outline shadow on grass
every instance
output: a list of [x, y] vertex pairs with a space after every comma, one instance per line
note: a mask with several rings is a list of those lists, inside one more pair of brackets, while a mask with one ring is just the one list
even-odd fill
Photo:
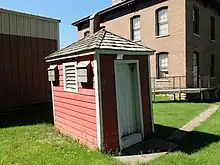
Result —
[[213, 143], [218, 142], [220, 141], [220, 136], [203, 132], [194, 131], [187, 134], [187, 132], [181, 131], [180, 130], [180, 134], [182, 134], [186, 135], [183, 139], [179, 140], [175, 140], [171, 141], [172, 140], [167, 140], [172, 134], [174, 132], [178, 130], [177, 128], [174, 128], [161, 125], [155, 125], [155, 133], [154, 137], [145, 141], [130, 147], [126, 149], [122, 152], [122, 155], [127, 156], [133, 155], [148, 154], [164, 152], [168, 152], [179, 151], [183, 152], [187, 154], [192, 154], [197, 152], [201, 149]]
[[53, 123], [53, 114], [52, 105], [48, 103], [44, 103], [46, 104], [39, 104], [28, 106], [15, 108], [10, 110], [4, 111], [5, 112], [0, 111], [0, 128], [4, 128], [16, 126], [32, 125], [42, 123]]

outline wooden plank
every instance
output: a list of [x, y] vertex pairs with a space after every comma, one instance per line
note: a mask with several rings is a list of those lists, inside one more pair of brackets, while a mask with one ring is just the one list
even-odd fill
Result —
[[37, 57], [37, 62], [36, 62], [38, 66], [37, 67], [37, 73], [38, 73], [36, 78], [38, 78], [38, 83], [39, 81], [38, 85], [39, 85], [38, 91], [39, 99], [41, 100], [45, 100], [46, 96], [45, 95], [45, 84], [44, 86], [45, 81], [45, 77], [43, 76], [45, 71], [44, 70], [44, 39], [38, 38], [37, 40], [38, 50], [37, 55], [38, 59]]
[[9, 87], [12, 89], [12, 94], [10, 100], [11, 98], [11, 105], [9, 106], [13, 106], [18, 105], [20, 100], [19, 99], [19, 76], [18, 72], [19, 68], [18, 63], [18, 37], [16, 36], [10, 35], [10, 48], [11, 64], [11, 71], [12, 77], [11, 78], [12, 83], [14, 84]]
[[5, 99], [4, 106], [10, 105], [12, 100], [11, 101], [10, 96], [13, 96], [12, 92], [12, 88], [9, 87], [12, 86], [11, 75], [12, 74], [11, 71], [11, 62], [10, 45], [10, 36], [8, 35], [1, 35], [3, 36], [2, 41], [3, 39], [3, 62], [2, 60], [3, 66], [3, 70], [5, 74], [3, 74], [4, 76], [4, 81], [3, 85], [4, 85], [3, 89], [4, 93], [7, 93], [7, 95], [4, 95]]
[[96, 131], [93, 131], [85, 127], [79, 126], [81, 125], [76, 124], [73, 122], [66, 119], [64, 119], [60, 117], [57, 116], [56, 118], [56, 122], [59, 122], [67, 126], [71, 127], [74, 131], [74, 132], [78, 132], [75, 134], [78, 134], [78, 136], [83, 137], [91, 137], [96, 138], [97, 134], [96, 135]]
[[69, 104], [70, 103], [65, 103], [57, 101], [54, 102], [55, 108], [56, 106], [61, 107], [68, 110], [73, 111], [74, 111], [87, 115], [94, 117], [96, 117], [96, 111], [91, 109], [81, 107]]
[[24, 53], [25, 51], [25, 37], [20, 36], [19, 38], [18, 36], [18, 65], [19, 83], [20, 90], [19, 95], [20, 104], [27, 104], [28, 102], [28, 97], [30, 97], [26, 94], [27, 88], [27, 82], [28, 84], [26, 77], [26, 57]]
[[69, 126], [67, 126], [64, 124], [60, 122], [56, 122], [55, 125], [56, 128], [63, 133], [74, 138], [75, 140], [79, 141], [79, 143], [86, 145], [89, 147], [96, 149], [97, 147], [97, 138], [93, 137], [85, 138], [86, 137], [77, 136], [77, 132], [78, 134], [77, 130], [75, 130]]
[[33, 97], [32, 99], [36, 101], [39, 100], [39, 96], [38, 94], [39, 88], [39, 84], [38, 69], [39, 71], [38, 66], [38, 43], [37, 38], [31, 38], [31, 51], [32, 61], [30, 62], [32, 66], [33, 71], [32, 84], [32, 90], [33, 94], [32, 97]]
[[68, 115], [75, 116], [78, 118], [83, 119], [92, 123], [96, 123], [96, 118], [95, 116], [91, 116], [87, 113], [79, 112], [79, 108], [78, 111], [76, 106], [75, 108], [77, 109], [72, 109], [71, 107], [67, 108], [69, 109], [61, 107], [57, 106], [57, 105], [56, 103], [55, 110], [56, 111], [68, 114]]
[[[0, 63], [1, 61], [0, 68], [0, 74], [2, 79], [5, 80], [4, 75], [3, 66], [3, 62], [2, 64], [3, 60], [3, 42], [2, 38], [3, 38], [2, 34], [0, 34]], [[4, 81], [1, 82], [0, 91], [0, 107], [3, 106], [4, 101], [5, 103], [4, 90], [4, 85], [2, 85], [6, 82]], [[1, 13], [0, 15], [0, 23], [1, 21]], [[0, 28], [0, 33], [1, 31], [1, 26]]]
[[33, 62], [32, 57], [32, 53], [31, 38], [29, 37], [24, 37], [24, 43], [25, 41], [24, 46], [25, 44], [24, 56], [26, 57], [25, 60], [26, 77], [27, 87], [26, 94], [28, 97], [26, 99], [28, 103], [29, 101], [29, 103], [33, 101], [33, 96], [35, 92], [34, 93], [33, 83], [34, 79], [33, 81], [33, 73], [32, 60]]
[[56, 117], [56, 121], [58, 121], [62, 122], [62, 123], [72, 127], [73, 128], [77, 130], [81, 131], [82, 134], [88, 135], [92, 137], [96, 137], [97, 136], [97, 132], [94, 130], [90, 129], [87, 127], [80, 125], [75, 122], [71, 120], [71, 117], [66, 118], [62, 118], [62, 117], [57, 115]]
[[[51, 95], [51, 91], [50, 82], [48, 80], [47, 70], [49, 66], [49, 63], [46, 63], [43, 59], [43, 75], [42, 75], [44, 79], [45, 92], [45, 96], [47, 100], [49, 100]], [[50, 40], [48, 39], [44, 39], [44, 46], [43, 44], [44, 48], [44, 52], [43, 57], [45, 57], [49, 55], [50, 53]]]
[[66, 92], [62, 92], [54, 91], [54, 95], [55, 97], [68, 98], [66, 99], [71, 98], [73, 100], [75, 100], [83, 102], [91, 103], [95, 104], [96, 102], [96, 100], [94, 96], [82, 95], [80, 95], [76, 93]]
[[72, 98], [66, 99], [68, 98], [56, 97], [55, 95], [54, 99], [55, 101], [59, 101], [65, 103], [69, 103], [69, 104], [77, 106], [86, 108], [95, 110], [96, 109], [96, 105], [93, 103], [88, 103], [75, 100], [71, 99]]
[[[93, 89], [87, 89], [79, 88], [78, 93], [80, 95], [95, 96], [95, 90]], [[60, 92], [64, 92], [64, 87], [58, 86], [54, 86], [54, 91]]]
[[96, 132], [97, 131], [96, 127], [96, 123], [92, 123], [86, 120], [75, 117], [77, 116], [72, 116], [68, 114], [66, 114], [62, 112], [57, 111], [55, 112], [56, 114], [56, 118], [57, 116], [62, 118], [65, 119], [69, 120], [83, 127], [86, 127]]

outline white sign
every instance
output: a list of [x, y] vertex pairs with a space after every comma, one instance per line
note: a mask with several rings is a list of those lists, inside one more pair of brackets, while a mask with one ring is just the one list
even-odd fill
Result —
[[118, 54], [117, 57], [117, 59], [121, 59], [122, 60], [124, 55], [122, 54]]

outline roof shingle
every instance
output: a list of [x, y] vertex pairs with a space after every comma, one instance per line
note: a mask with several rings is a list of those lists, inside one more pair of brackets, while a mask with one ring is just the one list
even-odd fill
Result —
[[83, 51], [86, 51], [96, 49], [106, 49], [113, 50], [132, 51], [147, 52], [151, 52], [155, 51], [142, 45], [126, 39], [119, 36], [108, 31], [104, 29], [102, 29], [97, 32], [74, 43], [66, 47], [51, 54], [47, 57], [46, 58], [47, 60], [56, 58], [57, 57], [65, 57], [65, 55], [73, 54], [78, 54]]

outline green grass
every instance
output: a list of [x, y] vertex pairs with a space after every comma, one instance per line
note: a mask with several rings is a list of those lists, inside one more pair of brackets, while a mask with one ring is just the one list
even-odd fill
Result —
[[[36, 125], [5, 128], [0, 128], [0, 165], [74, 165], [121, 165], [123, 164], [110, 156], [96, 151], [91, 151], [85, 147], [82, 146], [70, 138], [63, 136], [56, 132], [52, 125], [48, 124], [40, 124]], [[180, 143], [186, 147], [179, 151], [160, 158], [154, 161], [150, 162], [150, 165], [183, 164], [189, 164], [192, 160], [192, 164], [207, 164], [208, 160], [217, 159], [210, 162], [220, 162], [220, 154], [218, 159], [217, 157], [218, 153], [216, 150], [220, 149], [220, 144], [218, 143], [209, 144], [205, 149], [200, 150], [201, 146], [206, 146], [195, 141], [203, 142], [209, 139], [213, 140], [215, 136], [204, 136], [208, 133], [218, 135], [220, 134], [220, 124], [218, 120], [220, 117], [220, 112], [204, 124], [200, 126], [197, 131], [208, 132], [204, 134], [193, 133], [189, 137]], [[156, 134], [163, 136], [168, 135], [174, 131], [173, 129], [181, 127], [205, 109], [209, 105], [204, 103], [154, 103], [154, 114], [156, 125]], [[158, 100], [165, 101], [169, 98], [163, 97], [157, 97]], [[195, 152], [195, 148], [200, 151]]]
[[62, 165], [98, 165], [116, 165], [121, 163], [114, 159], [106, 155], [104, 155], [98, 152], [91, 151], [86, 148], [79, 145], [73, 140], [66, 137], [62, 136], [55, 131], [52, 125], [42, 124], [37, 125], [10, 128], [4, 129], [0, 129], [0, 165]]
[[180, 143], [182, 147], [181, 147], [180, 151], [169, 154], [159, 158], [149, 163], [149, 165], [170, 165], [168, 164], [177, 165], [186, 165], [184, 164], [191, 165], [219, 165], [220, 163], [220, 111], [219, 109], [212, 117], [203, 123], [192, 132]]
[[[176, 127], [176, 129], [181, 127], [187, 123], [206, 109], [209, 105], [210, 104], [204, 103], [192, 103], [184, 102], [176, 103], [172, 102], [166, 103], [161, 102], [157, 102], [153, 104], [154, 112], [154, 117], [156, 125], [155, 127], [156, 129], [156, 134], [159, 136], [165, 137], [170, 135], [174, 130]], [[169, 98], [167, 97], [158, 96], [157, 98], [156, 96], [156, 100], [163, 101], [169, 100]]]

